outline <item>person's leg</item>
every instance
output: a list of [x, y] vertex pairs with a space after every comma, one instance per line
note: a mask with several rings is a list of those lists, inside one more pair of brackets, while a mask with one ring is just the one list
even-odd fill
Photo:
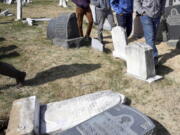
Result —
[[107, 16], [108, 21], [111, 26], [111, 27], [115, 27], [116, 26], [114, 20], [113, 14], [112, 11], [108, 11]]
[[126, 28], [126, 22], [125, 24], [126, 20], [124, 19], [127, 19], [123, 16], [125, 15], [117, 14], [116, 15], [118, 26], [120, 26], [124, 28]]
[[25, 72], [22, 72], [16, 69], [16, 68], [9, 64], [2, 62], [0, 62], [0, 74], [11, 77], [16, 79], [17, 84], [21, 83], [21, 85], [24, 81], [26, 74]]
[[103, 27], [105, 19], [105, 17], [103, 13], [102, 12], [101, 16], [99, 16], [98, 29], [98, 38], [101, 43], [103, 40]]
[[127, 14], [126, 17], [126, 29], [127, 37], [129, 37], [130, 33], [131, 35], [132, 27], [132, 14]]
[[[143, 26], [143, 28], [145, 39], [147, 44], [153, 48], [153, 56], [154, 58], [158, 57], [158, 51], [155, 45], [155, 35], [154, 35], [155, 33], [153, 23], [153, 18], [151, 18], [147, 16], [141, 16], [141, 22]], [[155, 64], [157, 64], [156, 61], [155, 62], [154, 60]]]
[[86, 13], [85, 14], [88, 20], [88, 25], [86, 33], [86, 35], [84, 36], [89, 37], [90, 37], [90, 35], [92, 28], [93, 24], [93, 20], [92, 13], [90, 8], [89, 6], [87, 10], [86, 8]]
[[77, 21], [78, 27], [79, 32], [81, 37], [83, 37], [83, 31], [82, 27], [83, 21], [84, 12], [85, 12], [83, 8], [77, 7], [76, 10]]

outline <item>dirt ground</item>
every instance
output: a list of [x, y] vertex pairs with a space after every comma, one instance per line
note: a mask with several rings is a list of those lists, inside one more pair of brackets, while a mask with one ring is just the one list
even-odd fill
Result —
[[[25, 86], [19, 89], [15, 88], [15, 80], [4, 76], [0, 76], [0, 119], [8, 119], [11, 108], [12, 102], [16, 99], [29, 96], [36, 95], [42, 104], [45, 103], [61, 100], [94, 92], [96, 91], [110, 89], [121, 93], [127, 96], [131, 101], [131, 106], [137, 109], [153, 119], [157, 127], [158, 135], [180, 135], [180, 72], [180, 49], [176, 49], [167, 45], [166, 43], [161, 43], [157, 45], [159, 51], [160, 63], [158, 74], [163, 76], [163, 79], [151, 84], [134, 78], [126, 74], [126, 64], [123, 60], [112, 58], [112, 51], [113, 49], [111, 36], [109, 32], [105, 32], [106, 50], [104, 53], [96, 51], [89, 47], [83, 47], [75, 49], [66, 49], [53, 45], [46, 37], [47, 28], [48, 22], [42, 22], [34, 26], [28, 26], [19, 22], [15, 21], [15, 16], [10, 17], [0, 17], [0, 60], [12, 64], [19, 69], [27, 72], [26, 82]], [[63, 12], [71, 12], [75, 10], [74, 5], [70, 3], [71, 8], [65, 9], [58, 7], [58, 0], [33, 0], [33, 2], [23, 8], [23, 18], [32, 17], [36, 18], [41, 17], [48, 17], [52, 18], [56, 17]], [[0, 8], [4, 9], [8, 8], [12, 13], [16, 14], [16, 4], [8, 5], [0, 4]], [[92, 36], [96, 37], [96, 29], [93, 27]]]

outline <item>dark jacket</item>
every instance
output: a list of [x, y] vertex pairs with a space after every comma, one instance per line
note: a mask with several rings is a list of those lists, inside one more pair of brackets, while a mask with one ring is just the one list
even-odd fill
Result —
[[157, 18], [155, 17], [160, 17], [160, 16], [163, 12], [164, 11], [165, 3], [166, 0], [135, 0], [135, 6], [137, 10], [138, 13], [142, 15], [142, 14], [146, 15], [150, 17]]
[[90, 0], [71, 0], [79, 7], [84, 8], [88, 8], [90, 3]]
[[117, 14], [129, 14], [133, 12], [133, 0], [110, 0], [111, 7], [116, 13]]

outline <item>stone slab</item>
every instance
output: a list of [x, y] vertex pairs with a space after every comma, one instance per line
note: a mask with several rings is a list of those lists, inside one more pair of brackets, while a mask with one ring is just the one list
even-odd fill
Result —
[[168, 45], [175, 48], [180, 48], [180, 39], [178, 40], [168, 40], [167, 45]]
[[145, 43], [141, 43], [135, 42], [126, 47], [127, 61], [126, 59], [127, 65], [127, 73], [134, 75], [135, 77], [139, 79], [146, 80], [152, 77], [156, 76], [155, 70], [155, 66], [154, 64], [152, 48]]
[[153, 122], [146, 116], [137, 110], [128, 106], [122, 105], [123, 104], [119, 104], [94, 117], [70, 129], [61, 133], [61, 131], [58, 132], [51, 135], [153, 135], [155, 132], [155, 126]]
[[12, 109], [10, 114], [10, 118], [6, 135], [28, 135], [39, 134], [39, 119], [40, 107], [39, 103], [36, 98], [35, 96], [31, 96], [33, 97], [24, 98], [17, 100], [13, 102]]
[[58, 131], [62, 132], [71, 128], [83, 122], [100, 113], [120, 103], [124, 103], [125, 101], [125, 96], [121, 94], [107, 90], [108, 91], [102, 91], [91, 94], [86, 95], [70, 99], [58, 102], [50, 103], [41, 107], [41, 133], [44, 134], [55, 133], [53, 132]]
[[76, 48], [80, 47], [83, 43], [81, 42], [83, 39], [83, 37], [79, 37], [79, 38], [70, 39], [64, 40], [57, 38], [55, 38], [52, 40], [54, 45], [63, 46], [61, 47], [68, 48]]
[[99, 51], [103, 52], [104, 48], [103, 46], [105, 46], [97, 39], [92, 38], [91, 45], [92, 48]]
[[124, 60], [126, 60], [126, 53], [127, 39], [125, 29], [119, 26], [115, 26], [117, 27], [113, 27], [111, 32], [112, 36], [113, 44], [114, 48], [113, 55], [115, 57], [120, 58]]

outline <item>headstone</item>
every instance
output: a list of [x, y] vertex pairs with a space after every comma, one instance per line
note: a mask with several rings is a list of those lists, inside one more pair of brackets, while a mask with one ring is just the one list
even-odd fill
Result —
[[22, 0], [17, 0], [17, 16], [16, 20], [21, 20], [22, 18]]
[[133, 18], [132, 31], [130, 37], [136, 38], [140, 38], [143, 37], [144, 33], [143, 35], [143, 28], [141, 23], [140, 16], [137, 16], [135, 12], [133, 14]]
[[95, 5], [91, 4], [90, 5], [90, 6], [93, 18], [94, 24], [97, 25], [98, 23], [96, 17], [96, 9]]
[[117, 27], [113, 27], [112, 31], [111, 31], [113, 43], [114, 48], [113, 55], [115, 57], [120, 58], [126, 60], [126, 49], [125, 49], [127, 45], [127, 39], [125, 29], [119, 26], [115, 26]]
[[76, 15], [75, 13], [63, 13], [58, 17], [54, 19], [51, 20], [48, 25], [47, 32], [47, 37], [50, 39], [52, 39], [54, 44], [68, 48], [74, 47], [78, 46], [79, 48], [79, 44], [82, 38], [79, 33], [77, 22]]
[[171, 43], [169, 44], [172, 44], [172, 39], [174, 42], [173, 44], [175, 45], [179, 42], [180, 38], [180, 1], [178, 0], [174, 1], [176, 0], [167, 0], [166, 4], [165, 13], [166, 20], [168, 32], [168, 40], [171, 40]]
[[126, 54], [127, 69], [127, 73], [134, 75], [136, 78], [144, 80], [150, 83], [154, 81], [162, 78], [161, 76], [157, 76], [155, 70], [155, 66], [154, 64], [152, 48], [145, 43], [141, 43], [135, 42], [126, 47]]
[[65, 8], [69, 6], [67, 6], [67, 1], [65, 0], [59, 0], [59, 6], [61, 6]]
[[71, 128], [83, 122], [100, 113], [120, 103], [124, 103], [125, 99], [125, 96], [115, 92], [109, 91], [101, 91], [91, 94], [90, 94], [83, 96], [70, 99], [59, 102], [50, 103], [46, 105], [41, 107], [41, 134], [48, 134], [56, 132], [54, 131], [58, 131], [62, 132]]
[[32, 97], [26, 98], [25, 98], [17, 100], [13, 102], [12, 109], [10, 114], [10, 118], [6, 135], [27, 135], [34, 134], [39, 134], [39, 116], [40, 110], [39, 112], [40, 107], [38, 102], [35, 96]]
[[97, 39], [92, 38], [91, 45], [91, 47], [99, 51], [103, 52], [104, 46], [101, 42]]
[[151, 120], [146, 116], [140, 112], [135, 109], [125, 105], [119, 104], [94, 117], [70, 129], [61, 133], [61, 131], [58, 132], [53, 134], [54, 135], [154, 135], [155, 131], [155, 126]]

